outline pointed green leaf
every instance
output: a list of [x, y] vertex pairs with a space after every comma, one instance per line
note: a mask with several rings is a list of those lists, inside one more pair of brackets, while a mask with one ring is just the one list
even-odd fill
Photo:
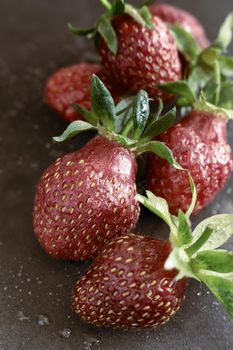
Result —
[[[185, 249], [185, 251], [189, 257], [191, 257], [201, 250], [201, 248], [207, 243], [205, 242], [209, 242], [210, 238], [212, 235], [214, 231], [210, 226], [206, 226], [200, 237], [196, 240], [194, 238], [189, 247]], [[194, 244], [193, 242], [194, 240]]]
[[195, 184], [193, 179], [190, 173], [189, 174], [189, 182], [191, 190], [192, 196], [192, 200], [190, 205], [185, 215], [187, 217], [185, 218], [190, 218], [190, 216], [191, 216], [196, 204], [197, 198], [197, 193]]
[[206, 228], [208, 226], [213, 229], [213, 232], [209, 240], [201, 247], [201, 251], [205, 250], [209, 250], [217, 248], [221, 246], [232, 236], [233, 232], [233, 214], [223, 214], [219, 215], [213, 216], [199, 223], [193, 232], [193, 236], [194, 240], [195, 241], [199, 239]]
[[134, 131], [134, 137], [135, 139], [139, 139], [144, 129], [148, 119], [150, 111], [149, 106], [149, 100], [147, 92], [143, 90], [140, 90], [136, 97], [135, 102], [133, 107], [133, 111]]
[[219, 58], [219, 60], [221, 71], [222, 74], [227, 77], [233, 77], [233, 57], [231, 56], [227, 56], [221, 55]]
[[93, 75], [91, 82], [91, 101], [92, 109], [98, 118], [103, 124], [106, 128], [113, 131], [115, 130], [115, 126], [116, 114], [115, 104], [111, 95], [109, 91], [100, 79], [95, 75]]
[[146, 138], [151, 139], [158, 135], [159, 135], [169, 128], [171, 126], [172, 126], [176, 118], [176, 109], [174, 106], [174, 108], [162, 117], [160, 119], [156, 120], [149, 125], [147, 127], [144, 132], [143, 131], [142, 137], [148, 139]]
[[220, 106], [225, 109], [229, 109], [233, 110], [233, 81], [231, 80], [227, 80], [224, 82], [222, 82], [221, 87], [219, 101], [219, 106]]
[[155, 196], [152, 192], [148, 191], [146, 191], [147, 197], [143, 196], [139, 194], [136, 195], [136, 200], [138, 201], [151, 211], [159, 217], [170, 227], [171, 231], [176, 231], [176, 228], [173, 223], [166, 200], [160, 197]]
[[195, 95], [200, 92], [198, 91], [203, 88], [205, 88], [204, 87], [209, 79], [211, 74], [210, 69], [202, 66], [197, 65], [192, 71], [188, 78], [188, 81], [191, 88]]
[[195, 102], [196, 98], [194, 93], [191, 88], [188, 82], [183, 80], [180, 81], [172, 82], [159, 85], [158, 87], [162, 90], [166, 91], [172, 94], [174, 94], [178, 96], [185, 97], [191, 104]]
[[179, 209], [178, 216], [178, 235], [177, 240], [180, 247], [181, 247], [188, 244], [192, 242], [192, 235], [189, 221], [188, 220], [184, 213], [180, 210]]
[[76, 35], [80, 36], [84, 36], [91, 37], [94, 35], [95, 31], [95, 27], [85, 28], [80, 28], [73, 26], [70, 24], [68, 24], [68, 27], [70, 31], [71, 32]]
[[87, 122], [95, 126], [97, 125], [98, 121], [98, 119], [93, 112], [88, 110], [85, 108], [81, 106], [76, 103], [74, 103], [73, 106], [73, 108], [83, 116]]
[[72, 122], [63, 133], [62, 135], [55, 137], [53, 137], [53, 140], [57, 142], [62, 142], [67, 140], [75, 136], [84, 131], [91, 130], [96, 130], [98, 129], [94, 126], [84, 121], [78, 120], [73, 122]]
[[132, 6], [133, 5], [126, 4], [125, 7], [125, 13], [126, 13], [130, 16], [138, 23], [142, 26], [146, 26], [152, 29], [154, 28], [152, 24], [148, 19], [151, 15], [148, 9], [148, 14], [147, 11], [146, 12], [145, 8], [137, 9]]
[[152, 17], [152, 16], [147, 6], [142, 6], [139, 10], [138, 8], [138, 12], [144, 21], [147, 27], [151, 29], [154, 29], [154, 26], [151, 21]]
[[220, 85], [215, 82], [214, 79], [210, 79], [206, 84], [203, 89], [203, 95], [205, 96], [206, 100], [210, 102], [210, 103], [214, 103], [215, 102], [215, 98], [217, 90], [218, 90]]
[[219, 58], [221, 51], [218, 47], [214, 46], [211, 46], [203, 50], [199, 56], [199, 61], [205, 62], [204, 63], [208, 66], [213, 66], [214, 64]]
[[[155, 114], [154, 112], [154, 116], [153, 120], [157, 120], [160, 119], [162, 111], [163, 111], [164, 106], [163, 102], [161, 98], [158, 98], [158, 104]], [[150, 121], [148, 118], [148, 122]]]
[[233, 31], [233, 12], [231, 12], [226, 18], [223, 24], [220, 28], [218, 36], [214, 44], [222, 50], [226, 50], [232, 41]]
[[120, 101], [116, 107], [116, 112], [117, 116], [115, 122], [115, 132], [117, 133], [121, 133], [124, 127], [132, 117], [133, 111], [133, 104], [135, 97], [126, 97]]
[[195, 258], [194, 257], [191, 261], [192, 266], [195, 271], [203, 270], [207, 270], [216, 272], [221, 273], [232, 273], [233, 271], [233, 253], [225, 250], [207, 250], [198, 253]]
[[178, 170], [184, 170], [176, 161], [173, 156], [172, 151], [163, 143], [159, 141], [150, 141], [150, 142], [140, 145], [136, 148], [137, 153], [140, 154], [146, 152], [151, 152], [164, 159], [168, 161], [168, 163]]
[[191, 34], [186, 31], [181, 27], [177, 25], [172, 25], [170, 24], [169, 26], [172, 32], [176, 42], [178, 49], [189, 62], [194, 63], [196, 62], [198, 56], [201, 51], [201, 49], [197, 43], [197, 41], [193, 38]]
[[199, 275], [200, 278], [207, 286], [212, 292], [215, 296], [223, 305], [229, 314], [230, 316], [232, 320], [233, 318], [233, 278], [224, 278], [224, 276], [215, 275], [207, 271], [202, 271]]
[[115, 133], [113, 132], [111, 132], [111, 136], [123, 146], [127, 148], [131, 148], [136, 146], [138, 141], [137, 140], [133, 140], [124, 135]]
[[116, 16], [122, 13], [124, 13], [125, 9], [125, 1], [123, 0], [114, 0], [112, 4], [111, 11], [110, 11], [112, 16]]
[[150, 113], [146, 126], [146, 127], [153, 123], [155, 121], [159, 119], [161, 115], [164, 105], [163, 106], [163, 101], [159, 98], [158, 97], [157, 105], [156, 112], [152, 113]]
[[105, 0], [100, 0], [101, 4], [108, 10], [110, 10], [112, 5], [110, 2], [111, 1]]
[[116, 55], [118, 47], [117, 37], [114, 29], [111, 23], [111, 19], [109, 17], [103, 16], [98, 25], [97, 30], [100, 35], [104, 40], [107, 46], [111, 52], [115, 55]]

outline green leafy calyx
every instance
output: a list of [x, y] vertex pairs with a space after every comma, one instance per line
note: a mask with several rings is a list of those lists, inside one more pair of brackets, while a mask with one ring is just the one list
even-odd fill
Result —
[[201, 49], [194, 38], [190, 34], [180, 27], [176, 25], [169, 25], [172, 31], [179, 50], [185, 58], [187, 62], [183, 80], [172, 83], [162, 84], [160, 87], [161, 89], [174, 94], [179, 97], [177, 105], [183, 107], [192, 106], [197, 109], [207, 111], [219, 115], [224, 118], [232, 119], [233, 109], [233, 101], [232, 97], [233, 87], [233, 82], [229, 79], [233, 77], [233, 57], [227, 54], [227, 49], [233, 38], [233, 13], [230, 13], [225, 20], [219, 31], [218, 35], [214, 43], [205, 49]]
[[[165, 264], [165, 269], [171, 270], [175, 268], [178, 272], [176, 278], [181, 279], [185, 277], [193, 278], [203, 282], [212, 292], [215, 296], [224, 306], [233, 320], [233, 253], [218, 248], [222, 246], [233, 234], [233, 214], [225, 214], [213, 216], [201, 222], [192, 232], [189, 220], [189, 211], [185, 214], [180, 210], [177, 217], [170, 215], [167, 204], [165, 200], [156, 196], [150, 192], [147, 192], [147, 197], [137, 195], [137, 200], [166, 222], [170, 228], [170, 238], [172, 250]], [[193, 188], [193, 198], [195, 198], [195, 191]], [[191, 207], [194, 207], [192, 202]]]
[[176, 111], [174, 108], [169, 112], [161, 116], [161, 111], [163, 107], [161, 100], [156, 114], [150, 114], [149, 101], [148, 95], [145, 90], [140, 90], [136, 96], [124, 98], [116, 107], [112, 97], [109, 91], [103, 83], [97, 76], [93, 75], [91, 83], [91, 110], [89, 111], [75, 103], [74, 108], [84, 117], [85, 121], [75, 121], [69, 125], [62, 135], [54, 138], [55, 142], [62, 142], [71, 138], [86, 130], [94, 130], [100, 132], [98, 133], [107, 138], [118, 142], [136, 154], [137, 156], [145, 152], [152, 152], [158, 156], [166, 160], [173, 166], [178, 169], [182, 169], [176, 161], [170, 149], [162, 142], [153, 140], [155, 136], [164, 131], [172, 125], [175, 119]]
[[107, 0], [100, 0], [106, 11], [99, 19], [95, 27], [85, 28], [80, 28], [69, 25], [69, 28], [72, 33], [79, 36], [86, 36], [89, 38], [95, 38], [96, 41], [98, 41], [98, 36], [101, 36], [105, 42], [111, 52], [115, 55], [118, 49], [118, 45], [117, 36], [114, 28], [112, 24], [112, 19], [121, 14], [127, 14], [131, 17], [138, 23], [142, 26], [146, 26], [150, 29], [153, 29], [153, 25], [151, 21], [151, 14], [147, 6], [152, 2], [150, 1], [146, 1], [137, 8], [127, 3], [123, 0], [114, 0], [111, 2]]

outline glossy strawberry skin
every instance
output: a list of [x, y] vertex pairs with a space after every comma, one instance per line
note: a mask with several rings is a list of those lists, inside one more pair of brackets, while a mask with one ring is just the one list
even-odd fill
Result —
[[105, 246], [103, 250], [98, 256], [86, 274], [78, 281], [73, 290], [73, 306], [76, 313], [84, 320], [97, 326], [110, 326], [116, 328], [143, 328], [152, 327], [167, 322], [171, 317], [179, 308], [184, 298], [186, 279], [175, 281], [176, 271], [168, 271], [164, 270], [164, 264], [171, 250], [169, 242], [165, 241], [155, 240], [151, 238], [132, 234], [128, 234], [113, 240]]
[[159, 4], [155, 4], [150, 6], [149, 8], [152, 15], [157, 16], [167, 23], [180, 25], [182, 27], [194, 37], [202, 48], [206, 48], [210, 43], [206, 35], [205, 30], [197, 18], [187, 11], [183, 9], [170, 5], [163, 3]]
[[110, 81], [101, 66], [97, 64], [84, 63], [81, 63], [59, 69], [49, 78], [46, 84], [44, 96], [45, 102], [54, 110], [67, 121], [71, 122], [78, 119], [84, 119], [72, 106], [75, 102], [87, 109], [90, 110], [91, 106], [90, 97], [90, 83], [92, 75], [95, 74], [103, 81], [111, 92], [116, 102], [118, 102], [120, 98], [125, 93], [122, 88], [115, 84], [110, 83]]
[[98, 136], [78, 151], [70, 154], [58, 160], [45, 171], [38, 185], [34, 205], [34, 230], [37, 238], [46, 252], [56, 258], [70, 260], [86, 260], [94, 256], [103, 245], [110, 239], [131, 231], [137, 223], [139, 215], [139, 206], [135, 199], [136, 191], [135, 179], [137, 166], [134, 154], [117, 143]]
[[122, 15], [113, 19], [112, 23], [117, 35], [118, 41], [118, 50], [116, 55], [112, 54], [106, 45], [103, 39], [100, 39], [99, 49], [102, 59], [102, 64], [114, 79], [133, 92], [138, 92], [139, 89], [145, 89], [152, 98], [162, 97], [164, 99], [168, 99], [169, 95], [156, 88], [156, 84], [175, 81], [181, 78], [181, 65], [175, 43], [172, 35], [165, 24], [157, 17], [152, 18], [155, 29], [151, 30], [136, 23], [132, 18], [127, 15]]
[[[194, 180], [198, 193], [197, 203], [194, 210], [193, 215], [197, 214], [201, 209], [209, 204], [214, 198], [217, 193], [221, 191], [231, 174], [232, 168], [232, 155], [230, 146], [227, 143], [226, 121], [204, 112], [193, 111], [189, 114], [178, 124], [172, 127], [162, 134], [159, 139], [167, 145], [172, 151], [178, 163], [190, 172]], [[151, 191], [167, 200], [172, 213], [177, 213], [179, 209], [186, 211], [191, 202], [191, 193], [187, 173], [176, 170], [168, 165], [167, 162], [150, 154], [148, 161], [145, 187]]]

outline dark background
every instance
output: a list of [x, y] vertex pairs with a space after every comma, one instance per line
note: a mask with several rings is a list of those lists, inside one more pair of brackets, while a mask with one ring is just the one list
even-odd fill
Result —
[[[75, 39], [67, 30], [67, 23], [82, 25], [92, 24], [102, 10], [97, 0], [1, 0], [0, 7], [0, 199], [0, 350], [63, 350], [132, 349], [136, 350], [185, 349], [199, 350], [204, 349], [232, 349], [233, 337], [233, 328], [224, 310], [215, 300], [205, 287], [190, 281], [185, 303], [179, 313], [166, 325], [153, 330], [124, 332], [107, 329], [97, 329], [81, 322], [70, 310], [70, 294], [72, 285], [86, 268], [87, 264], [56, 262], [44, 254], [33, 235], [31, 216], [35, 186], [42, 172], [55, 158], [84, 144], [88, 136], [81, 136], [77, 140], [62, 145], [52, 144], [51, 137], [64, 131], [65, 123], [60, 119], [43, 104], [43, 87], [47, 77], [59, 67], [67, 65], [86, 59], [93, 59], [92, 44], [84, 39]], [[216, 36], [217, 29], [227, 13], [233, 8], [229, 0], [185, 0], [169, 2], [185, 7], [197, 15], [206, 27], [210, 40]], [[210, 207], [202, 212], [195, 221], [197, 222], [211, 214], [222, 213], [233, 213], [232, 191], [233, 181], [231, 181]], [[139, 231], [150, 234], [158, 232], [165, 237], [164, 226], [145, 211], [139, 225]], [[233, 123], [229, 127], [229, 135], [232, 144], [233, 130]], [[233, 243], [227, 245], [232, 249]]]

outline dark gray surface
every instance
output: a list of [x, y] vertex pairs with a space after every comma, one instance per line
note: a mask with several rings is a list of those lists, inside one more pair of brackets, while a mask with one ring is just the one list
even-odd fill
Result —
[[[190, 282], [185, 303], [176, 317], [165, 326], [149, 331], [126, 332], [98, 329], [83, 324], [70, 310], [70, 291], [75, 280], [85, 271], [87, 264], [75, 264], [54, 261], [44, 254], [33, 235], [31, 215], [35, 185], [43, 170], [58, 156], [81, 146], [89, 136], [82, 136], [78, 140], [65, 145], [52, 144], [51, 137], [60, 133], [65, 128], [65, 123], [43, 105], [42, 96], [43, 87], [47, 76], [58, 67], [71, 64], [86, 58], [92, 58], [91, 44], [85, 40], [73, 38], [66, 29], [66, 23], [70, 21], [74, 24], [87, 25], [92, 23], [101, 9], [97, 0], [0, 0], [0, 92], [0, 188], [1, 192], [0, 211], [0, 350], [62, 350], [75, 349], [79, 350], [118, 349], [150, 350], [155, 349], [179, 350], [184, 349], [200, 350], [205, 349], [232, 349], [233, 337], [233, 328], [225, 312], [204, 287], [195, 282]], [[177, 5], [182, 5], [197, 14], [206, 26], [209, 36], [213, 38], [220, 23], [233, 6], [229, 0], [216, 1], [210, 0], [185, 0], [172, 2]], [[211, 206], [200, 214], [196, 222], [211, 214], [223, 212], [233, 213], [233, 179]], [[164, 227], [147, 213], [144, 213], [139, 225], [139, 230], [148, 234], [159, 232], [165, 238]], [[40, 314], [48, 316], [43, 323], [50, 323], [40, 327], [38, 320]], [[59, 333], [65, 329], [70, 329], [70, 338], [66, 338]], [[231, 124], [229, 137], [233, 138], [233, 124]], [[233, 242], [227, 246], [233, 249]]]

